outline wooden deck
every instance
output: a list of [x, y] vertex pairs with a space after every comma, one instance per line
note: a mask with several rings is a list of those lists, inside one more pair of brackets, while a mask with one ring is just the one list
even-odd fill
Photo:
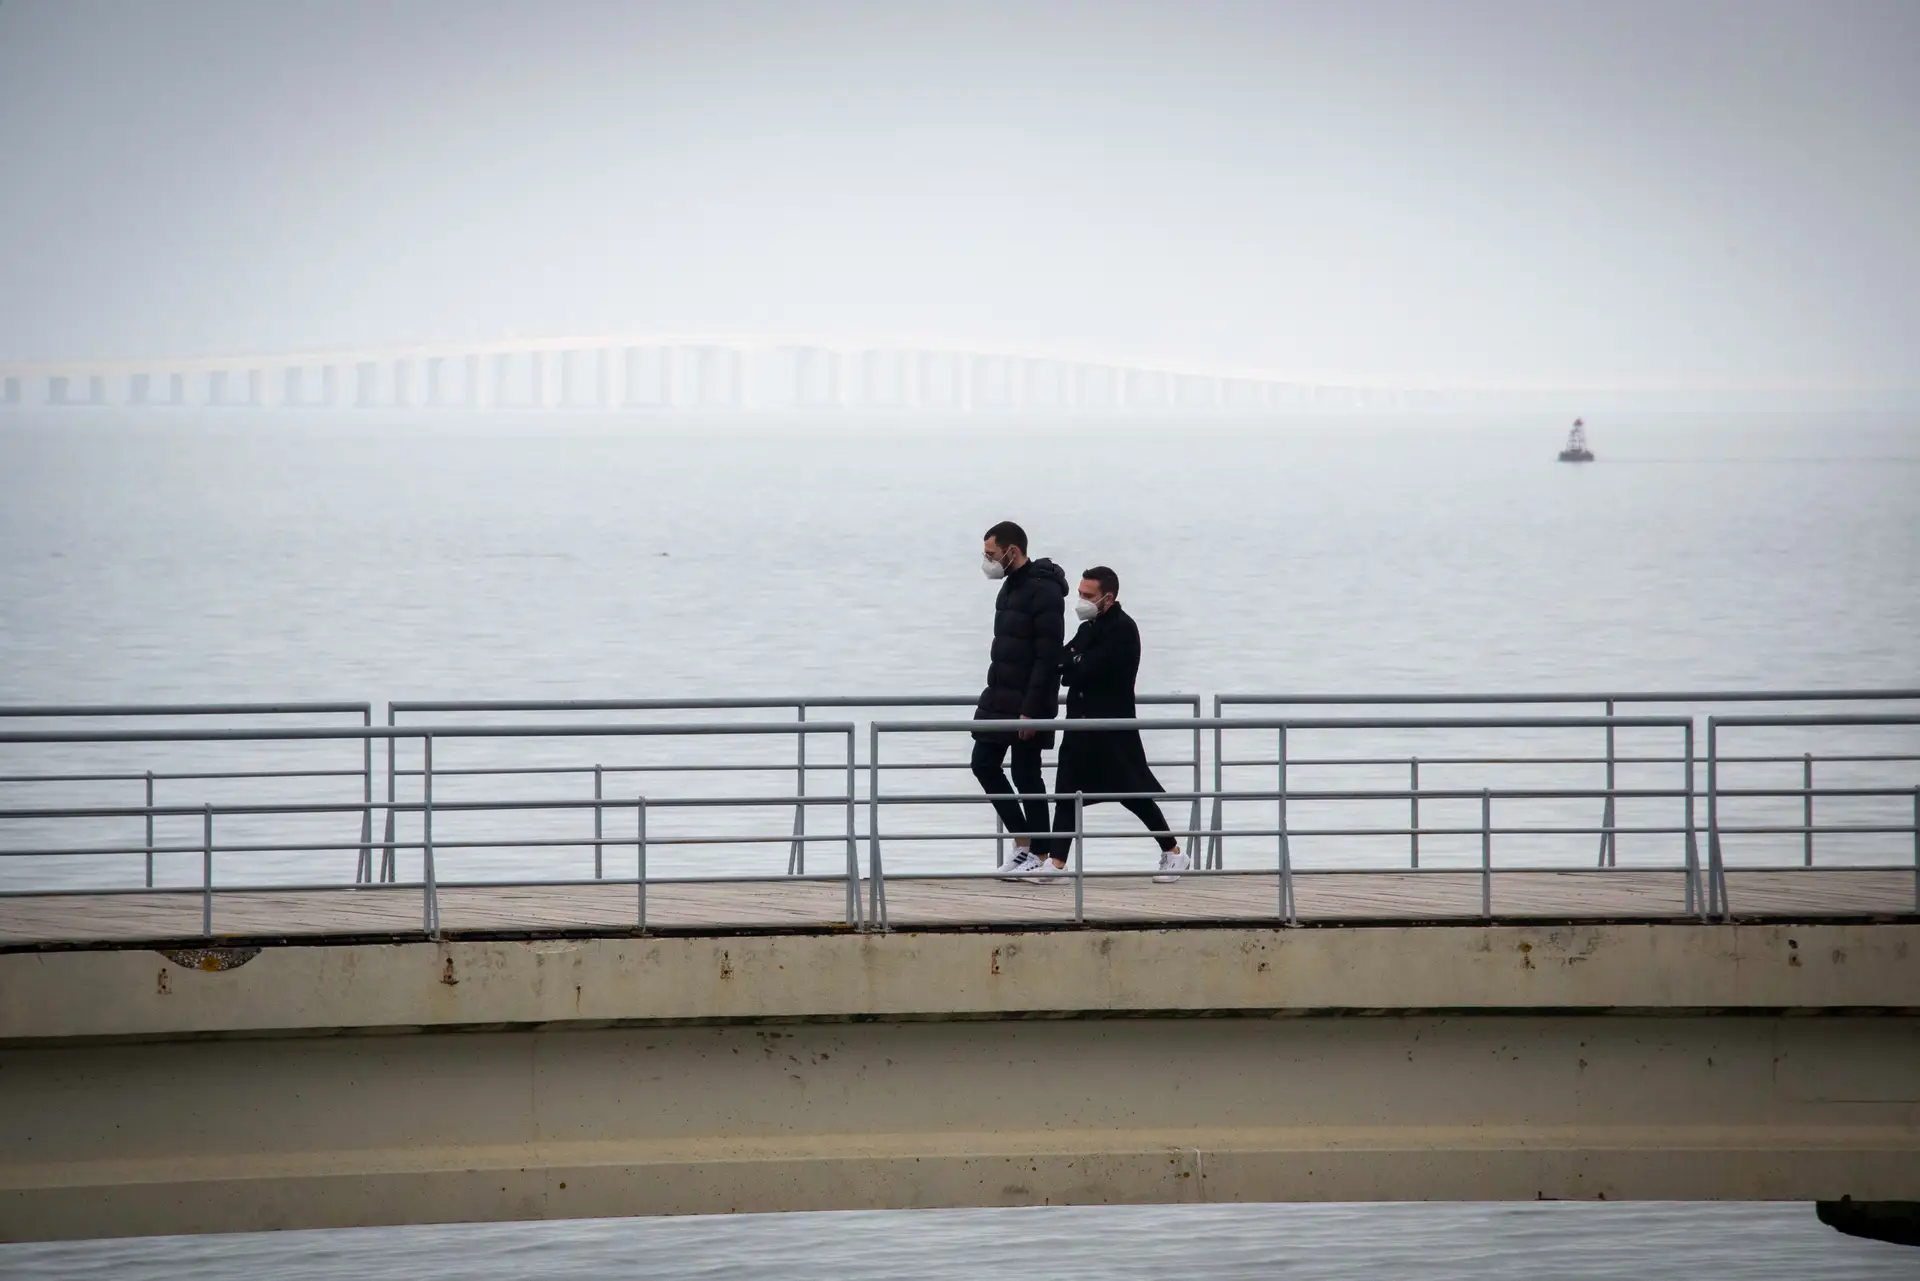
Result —
[[[202, 901], [197, 892], [48, 896], [0, 898], [0, 945], [181, 940], [200, 937]], [[216, 936], [248, 939], [418, 934], [422, 925], [419, 890], [370, 887], [306, 892], [217, 892], [213, 923]], [[677, 932], [823, 928], [844, 923], [844, 885], [771, 879], [648, 887], [648, 927]], [[1677, 873], [1616, 870], [1494, 873], [1492, 901], [1495, 920], [1660, 919], [1684, 915], [1683, 882]], [[1295, 878], [1298, 917], [1309, 923], [1479, 920], [1481, 883], [1477, 872], [1304, 873]], [[1728, 872], [1729, 897], [1739, 918], [1913, 917], [1916, 913], [1915, 873], [1909, 869], [1871, 870], [1786, 869]], [[572, 931], [628, 932], [636, 927], [636, 887], [611, 886], [447, 889], [440, 893], [441, 927], [449, 934]], [[1189, 876], [1175, 885], [1156, 885], [1146, 876], [1087, 881], [1084, 918], [1091, 923], [1127, 924], [1271, 921], [1278, 916], [1276, 876], [1270, 872]], [[1073, 921], [1072, 884], [1042, 886], [977, 879], [888, 879], [887, 920], [894, 929], [1063, 925]], [[871, 888], [862, 884], [863, 910]]]

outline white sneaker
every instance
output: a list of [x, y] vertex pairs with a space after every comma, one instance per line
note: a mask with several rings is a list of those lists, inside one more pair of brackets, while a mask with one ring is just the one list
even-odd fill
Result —
[[1183, 851], [1177, 848], [1172, 851], [1163, 851], [1159, 866], [1161, 871], [1152, 878], [1154, 883], [1168, 884], [1177, 882], [1180, 878], [1178, 874], [1189, 870], [1191, 863], [1189, 856]]
[[1035, 866], [1042, 861], [1028, 849], [1018, 848], [995, 871], [1003, 881], [1018, 881], [1034, 870]]
[[1064, 885], [1070, 883], [1072, 878], [1071, 873], [1065, 867], [1057, 866], [1048, 858], [1038, 858], [1036, 864], [1025, 878], [1029, 883], [1043, 885]]

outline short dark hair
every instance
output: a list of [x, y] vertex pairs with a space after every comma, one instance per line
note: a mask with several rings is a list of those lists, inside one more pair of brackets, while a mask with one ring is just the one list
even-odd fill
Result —
[[1105, 566], [1096, 566], [1083, 571], [1082, 578], [1095, 581], [1099, 586], [1102, 594], [1117, 596], [1119, 587], [1119, 580], [1115, 571]]
[[1019, 525], [1011, 521], [1001, 521], [988, 529], [982, 537], [993, 539], [1001, 548], [1016, 547], [1024, 554], [1028, 549], [1027, 535]]

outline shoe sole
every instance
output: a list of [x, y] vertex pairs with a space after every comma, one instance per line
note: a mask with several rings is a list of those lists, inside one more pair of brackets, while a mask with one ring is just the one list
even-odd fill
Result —
[[1176, 883], [1182, 878], [1178, 875], [1157, 875], [1151, 878], [1153, 883], [1158, 884], [1171, 884]]

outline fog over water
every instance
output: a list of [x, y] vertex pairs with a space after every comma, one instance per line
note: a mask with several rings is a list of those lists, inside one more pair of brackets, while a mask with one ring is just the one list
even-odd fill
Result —
[[1920, 9], [1901, 0], [1630, 0], [1597, 6], [1478, 0], [1457, 3], [973, 3], [936, 9], [866, 2], [570, 3], [339, 0], [324, 4], [11, 0], [0, 9], [0, 359], [147, 358], [596, 333], [803, 333], [1063, 348], [1099, 357], [1219, 363], [1320, 382], [1679, 387], [1920, 387], [1920, 77]]

